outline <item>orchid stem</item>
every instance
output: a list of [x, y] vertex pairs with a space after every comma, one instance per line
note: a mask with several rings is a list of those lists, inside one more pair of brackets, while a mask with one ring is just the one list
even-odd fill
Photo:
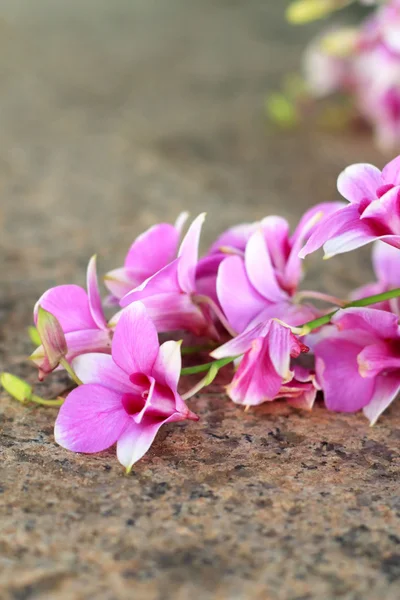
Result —
[[223, 326], [226, 330], [232, 337], [236, 337], [238, 335], [236, 331], [231, 327], [227, 319], [220, 308], [218, 306], [210, 297], [203, 295], [196, 295], [192, 296], [194, 301], [199, 304], [208, 304], [215, 314]]
[[181, 355], [187, 355], [194, 354], [215, 349], [218, 347], [217, 344], [206, 344], [202, 345], [198, 345], [182, 347], [181, 350]]
[[64, 402], [64, 398], [59, 398], [52, 400], [48, 400], [40, 397], [34, 394], [32, 394], [31, 398], [28, 400], [34, 402], [37, 404], [48, 407], [57, 407], [61, 406]]
[[[400, 297], [400, 287], [386, 292], [346, 303], [342, 308], [366, 307], [378, 303]], [[324, 325], [329, 323], [331, 319], [339, 309], [337, 309], [323, 316], [305, 323], [302, 327], [302, 331], [301, 335], [306, 335], [312, 331]]]
[[238, 356], [234, 356], [232, 357], [228, 357], [217, 360], [199, 365], [183, 368], [181, 371], [181, 375], [188, 375], [195, 374], [207, 371], [213, 366], [218, 368], [218, 370], [224, 366], [234, 361]]
[[73, 381], [78, 385], [82, 385], [83, 382], [79, 379], [72, 367], [69, 363], [65, 358], [60, 358], [60, 363], [67, 372]]

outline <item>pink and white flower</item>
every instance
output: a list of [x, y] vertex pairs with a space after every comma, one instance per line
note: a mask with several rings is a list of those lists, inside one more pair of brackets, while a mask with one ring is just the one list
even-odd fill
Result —
[[323, 203], [317, 205], [305, 213], [294, 233], [290, 235], [289, 226], [286, 220], [277, 216], [266, 217], [257, 226], [247, 241], [243, 253], [237, 253], [227, 257], [220, 264], [216, 284], [219, 303], [233, 329], [240, 333], [260, 322], [265, 322], [271, 318], [279, 318], [291, 325], [300, 325], [316, 316], [316, 309], [305, 305], [295, 304], [293, 300], [303, 275], [302, 263], [298, 256], [301, 247], [323, 216], [337, 210], [339, 203]]
[[[183, 329], [198, 335], [204, 335], [214, 339], [218, 339], [218, 335], [214, 325], [209, 306], [198, 299], [199, 295], [196, 284], [196, 271], [198, 263], [198, 249], [200, 236], [205, 214], [201, 214], [192, 223], [181, 244], [177, 258], [164, 267], [122, 298], [119, 304], [124, 307], [139, 300], [145, 305], [159, 332], [165, 332]], [[112, 320], [113, 324], [119, 317], [119, 314]]]
[[123, 297], [176, 258], [178, 248], [182, 230], [187, 218], [187, 213], [181, 213], [174, 225], [163, 223], [155, 225], [137, 237], [131, 246], [124, 260], [124, 266], [108, 272], [104, 278], [105, 284], [111, 294], [108, 302], [115, 305]]
[[317, 379], [324, 393], [325, 403], [329, 410], [344, 412], [354, 412], [361, 409], [373, 425], [382, 413], [387, 408], [400, 392], [400, 329], [397, 316], [388, 312], [372, 308], [350, 308], [338, 311], [332, 319], [334, 326], [329, 328], [329, 333], [314, 347]]
[[[309, 350], [292, 332], [290, 328], [274, 319], [270, 319], [266, 324], [261, 324], [228, 342], [216, 350], [212, 352], [212, 356], [217, 359], [244, 354], [231, 383], [227, 388], [228, 395], [235, 403], [252, 406], [287, 395], [300, 399], [301, 395], [305, 401], [309, 388], [301, 385], [301, 379], [306, 374], [298, 372], [299, 379], [295, 381], [295, 374], [290, 367], [291, 358], [298, 357], [301, 353]], [[310, 402], [309, 395], [307, 401]]]
[[[87, 275], [87, 291], [77, 285], [60, 285], [46, 291], [39, 299], [34, 308], [34, 320], [37, 325], [39, 305], [57, 318], [63, 332], [68, 349], [66, 357], [68, 362], [81, 354], [92, 352], [98, 352], [111, 353], [111, 344], [112, 330], [108, 327], [102, 307], [96, 272], [96, 258], [92, 257], [88, 264]], [[39, 368], [43, 376], [53, 370], [47, 359], [43, 346], [39, 346], [30, 357]]]
[[117, 458], [128, 471], [147, 452], [161, 426], [167, 423], [188, 419], [197, 420], [197, 415], [190, 411], [177, 391], [181, 368], [180, 342], [168, 341], [159, 346], [157, 332], [142, 303], [137, 302], [125, 309], [116, 327], [112, 345], [112, 355], [92, 353], [81, 356], [73, 361], [75, 372], [84, 383], [69, 394], [61, 408], [55, 424], [55, 440], [63, 447], [76, 452], [93, 453], [102, 451], [117, 443]]
[[380, 240], [400, 250], [400, 156], [387, 164], [382, 171], [370, 164], [355, 164], [348, 167], [340, 174], [337, 183], [339, 192], [350, 202], [327, 216], [318, 223], [299, 255], [302, 258], [323, 246], [326, 257], [353, 250], [376, 240]]

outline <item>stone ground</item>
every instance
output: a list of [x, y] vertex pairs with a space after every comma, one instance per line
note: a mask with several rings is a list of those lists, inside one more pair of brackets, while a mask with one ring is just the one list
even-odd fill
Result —
[[[335, 199], [335, 177], [345, 165], [363, 160], [384, 164], [367, 137], [303, 130], [281, 134], [266, 125], [263, 113], [264, 94], [278, 86], [283, 72], [296, 68], [300, 51], [313, 28], [291, 30], [282, 19], [283, 4], [272, 0], [167, 0], [0, 1], [0, 42], [0, 227], [0, 367], [35, 381], [35, 372], [24, 360], [31, 350], [26, 334], [33, 303], [48, 286], [69, 282], [83, 283], [87, 259], [97, 250], [102, 271], [120, 263], [133, 237], [155, 221], [172, 220], [183, 209], [209, 212], [204, 243], [230, 224], [278, 212], [295, 222], [302, 211], [316, 201]], [[187, 600], [225, 599], [234, 600], [398, 600], [400, 574], [399, 405], [392, 407], [373, 430], [361, 415], [332, 415], [319, 405], [311, 414], [296, 411], [279, 402], [246, 414], [228, 402], [220, 383], [192, 402], [202, 421], [167, 427], [130, 477], [124, 477], [113, 451], [90, 457], [71, 454], [55, 445], [52, 430], [55, 415], [52, 410], [22, 407], [1, 393], [0, 556], [0, 597], [5, 599]], [[328, 262], [312, 261], [311, 280], [322, 288], [342, 294], [371, 275], [365, 253]], [[63, 390], [63, 379], [56, 376], [44, 391], [50, 396]]]

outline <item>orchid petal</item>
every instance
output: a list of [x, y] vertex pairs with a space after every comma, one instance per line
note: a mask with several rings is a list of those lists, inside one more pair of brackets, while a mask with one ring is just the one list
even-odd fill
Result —
[[385, 376], [381, 376], [376, 379], [376, 386], [375, 391], [369, 404], [364, 407], [363, 410], [364, 415], [369, 419], [371, 425], [374, 425], [380, 416], [393, 401], [397, 397], [400, 392], [400, 378], [398, 374], [390, 374]]
[[331, 321], [340, 331], [349, 330], [351, 331], [358, 330], [364, 331], [370, 334], [375, 338], [382, 339], [396, 339], [398, 336], [398, 317], [394, 314], [369, 307], [360, 308], [352, 307], [354, 308], [341, 309], [332, 317]]
[[211, 247], [208, 254], [212, 254], [220, 252], [220, 249], [224, 247], [231, 247], [244, 252], [247, 242], [258, 226], [258, 223], [245, 223], [233, 227], [221, 234]]
[[357, 206], [350, 204], [329, 215], [321, 221], [312, 234], [305, 245], [299, 253], [299, 257], [302, 258], [323, 246], [326, 254], [330, 256], [357, 248], [370, 242], [375, 240], [376, 236], [367, 223], [361, 221]]
[[174, 226], [178, 233], [178, 238], [182, 235], [182, 231], [184, 227], [189, 216], [189, 212], [185, 211], [179, 214], [175, 222]]
[[373, 246], [372, 259], [375, 273], [376, 273], [378, 280], [385, 283], [394, 288], [400, 287], [400, 254], [398, 249], [382, 242], [378, 242]]
[[159, 348], [158, 338], [156, 329], [144, 306], [141, 302], [135, 302], [124, 310], [116, 326], [113, 339], [112, 348], [112, 356], [116, 364], [128, 374], [139, 372], [149, 374], [157, 357]]
[[181, 342], [171, 340], [165, 342], [160, 346], [158, 355], [153, 368], [153, 376], [158, 382], [174, 390], [176, 390], [179, 381], [181, 368], [182, 368], [181, 353]]
[[245, 266], [243, 260], [237, 256], [230, 256], [221, 263], [218, 271], [217, 280], [217, 293], [220, 304], [231, 325], [236, 331], [241, 332], [246, 328], [249, 323], [266, 305], [266, 301], [252, 286], [247, 276]]
[[178, 281], [177, 274], [178, 266], [180, 259], [178, 258], [173, 261], [165, 267], [146, 280], [139, 286], [130, 292], [120, 300], [120, 306], [125, 307], [133, 302], [144, 299], [157, 294], [166, 293], [171, 293], [178, 294], [181, 292]]
[[367, 405], [373, 396], [375, 388], [375, 380], [361, 377], [358, 370], [357, 356], [363, 348], [360, 344], [337, 337], [330, 337], [317, 344], [315, 348], [317, 378], [323, 390], [325, 403], [329, 410], [345, 412], [355, 412]]
[[150, 276], [164, 267], [175, 258], [179, 241], [180, 232], [173, 225], [166, 223], [162, 223], [153, 226], [136, 238], [126, 256], [124, 266], [141, 276], [142, 281]]
[[238, 356], [248, 351], [251, 347], [252, 343], [256, 338], [263, 337], [268, 333], [271, 323], [270, 319], [269, 321], [260, 322], [254, 327], [248, 328], [236, 337], [227, 342], [211, 352], [210, 354], [213, 358], [218, 359], [229, 357]]
[[104, 315], [101, 298], [99, 290], [96, 269], [96, 256], [94, 255], [89, 262], [87, 272], [87, 288], [89, 307], [90, 312], [93, 319], [99, 329], [106, 328], [107, 324]]
[[389, 190], [380, 198], [375, 200], [368, 205], [362, 213], [361, 220], [368, 219], [374, 219], [374, 225], [380, 227], [385, 234], [400, 234], [400, 185]]
[[202, 213], [196, 218], [190, 226], [181, 244], [178, 255], [180, 258], [178, 265], [178, 279], [181, 290], [189, 294], [195, 292], [195, 276], [198, 259], [198, 253], [201, 230], [205, 219], [205, 213]]
[[[400, 156], [398, 156], [391, 161], [383, 168], [382, 173], [382, 177], [385, 183], [392, 184], [396, 186], [400, 185]], [[398, 40], [399, 38], [398, 34], [398, 30], [396, 27], [396, 36]]]
[[289, 240], [289, 225], [285, 218], [273, 215], [265, 218], [260, 223], [264, 240], [274, 267], [283, 272], [290, 251]]
[[275, 370], [271, 361], [269, 353], [269, 344], [267, 338], [258, 338], [252, 342], [252, 348], [245, 354], [233, 379], [227, 390], [229, 397], [236, 403], [246, 405], [259, 405], [265, 401], [269, 401], [274, 399], [278, 393], [282, 383], [282, 378]]
[[36, 304], [34, 310], [34, 320], [36, 325], [38, 308], [40, 306], [56, 317], [65, 333], [76, 331], [83, 329], [92, 329], [96, 328], [96, 324], [90, 312], [88, 296], [85, 290], [79, 286], [75, 285], [61, 285], [49, 289], [43, 294]]
[[337, 187], [340, 194], [345, 198], [352, 203], [357, 204], [365, 200], [372, 201], [376, 199], [376, 191], [384, 182], [380, 170], [376, 167], [370, 164], [359, 163], [351, 165], [341, 172], [338, 178]]
[[246, 246], [245, 255], [245, 260], [246, 272], [251, 283], [259, 294], [268, 300], [274, 302], [280, 301], [287, 296], [278, 284], [269, 252], [264, 239], [262, 230], [258, 229], [250, 238]]
[[121, 394], [97, 384], [82, 385], [70, 392], [60, 410], [55, 425], [55, 441], [63, 447], [76, 452], [92, 453], [101, 451], [110, 447], [119, 439], [125, 429], [129, 424], [130, 418], [122, 407]]
[[144, 456], [151, 446], [160, 428], [165, 424], [177, 420], [181, 420], [172, 414], [171, 417], [163, 420], [159, 419], [144, 418], [139, 424], [132, 421], [129, 426], [123, 434], [118, 440], [117, 447], [117, 456], [119, 461], [126, 469], [129, 472], [135, 463]]
[[143, 282], [143, 278], [128, 269], [124, 267], [121, 267], [108, 272], [104, 277], [104, 283], [110, 293], [114, 296], [115, 300], [114, 304], [119, 304], [119, 300]]
[[[290, 356], [293, 351], [293, 340], [297, 341], [289, 328], [284, 326], [276, 320], [272, 320], [268, 333], [269, 343], [269, 356], [272, 364], [276, 372], [284, 379], [288, 378], [290, 361]], [[301, 345], [294, 343], [295, 347], [296, 347]], [[300, 348], [297, 354], [297, 356], [300, 352]]]
[[132, 392], [132, 385], [129, 378], [129, 375], [118, 366], [110, 355], [97, 353], [88, 353], [77, 357], [72, 361], [72, 366], [79, 379], [85, 384], [100, 384], [105, 387], [123, 394]]
[[[361, 376], [370, 378], [375, 377], [380, 374], [385, 374], [396, 370], [400, 373], [400, 351], [395, 352], [393, 347], [390, 343], [382, 341], [365, 347], [358, 356], [358, 365]], [[400, 375], [398, 375], [399, 379], [400, 382]]]

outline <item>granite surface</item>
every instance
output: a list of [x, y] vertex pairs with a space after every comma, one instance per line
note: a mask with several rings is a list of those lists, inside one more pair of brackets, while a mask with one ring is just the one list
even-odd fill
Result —
[[[382, 165], [385, 158], [376, 154], [367, 135], [336, 134], [303, 128], [295, 132], [278, 133], [266, 124], [263, 113], [264, 94], [278, 86], [283, 73], [296, 67], [300, 51], [313, 28], [291, 30], [282, 19], [282, 4], [273, 0], [167, 0], [59, 0], [0, 0], [0, 230], [0, 367], [35, 381], [35, 372], [24, 360], [31, 350], [26, 333], [33, 303], [46, 288], [57, 283], [83, 282], [87, 260], [97, 250], [102, 271], [119, 264], [133, 237], [155, 221], [173, 220], [180, 210], [208, 211], [204, 244], [229, 224], [279, 212], [294, 223], [304, 209], [317, 201], [336, 199], [335, 180], [339, 171], [350, 162], [369, 161]], [[335, 415], [318, 406], [310, 415], [279, 402], [245, 413], [227, 400], [220, 380], [209, 392], [191, 400], [202, 420], [165, 427], [151, 450], [126, 478], [112, 451], [90, 457], [72, 454], [55, 445], [52, 430], [55, 411], [18, 405], [0, 392], [0, 597], [5, 600], [49, 599], [227, 600], [398, 600], [400, 593], [400, 503], [399, 472], [400, 406], [392, 406], [372, 430], [361, 415]], [[367, 252], [325, 263], [311, 260], [310, 282], [341, 295], [370, 276]], [[50, 397], [65, 388], [65, 378], [55, 375], [42, 392]]]

